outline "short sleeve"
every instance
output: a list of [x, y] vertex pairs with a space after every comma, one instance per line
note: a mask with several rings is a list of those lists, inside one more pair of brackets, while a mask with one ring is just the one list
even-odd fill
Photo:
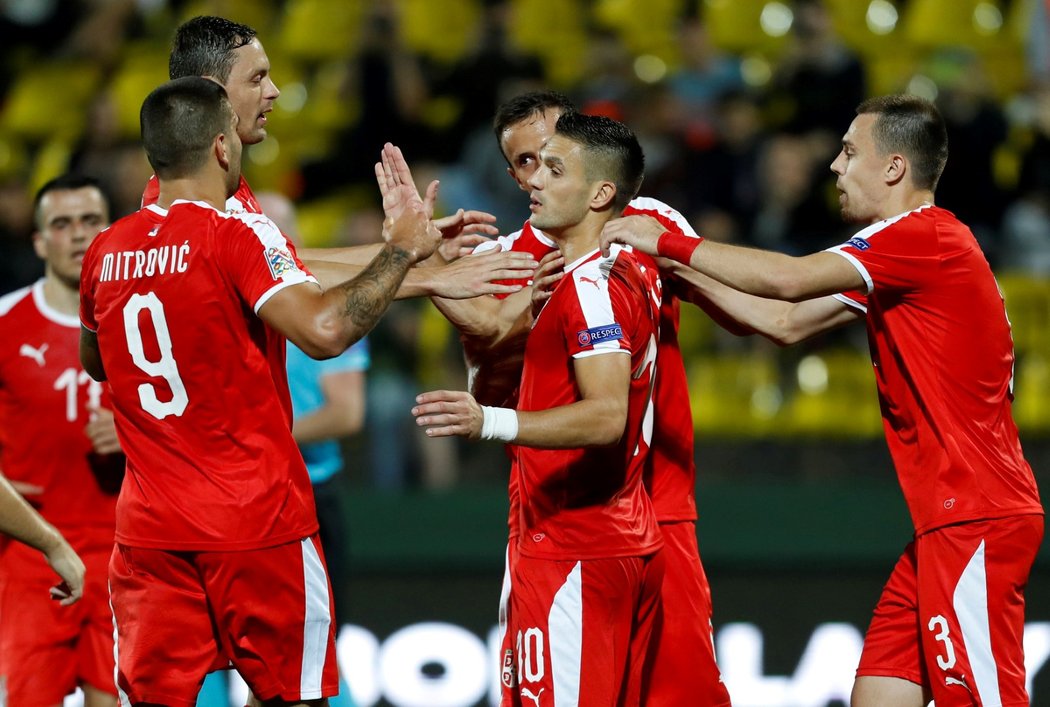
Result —
[[571, 272], [574, 299], [573, 306], [567, 309], [563, 329], [569, 354], [574, 358], [613, 352], [631, 352], [631, 343], [622, 319], [629, 311], [631, 304], [630, 298], [625, 296], [623, 283], [615, 278], [611, 278], [598, 266], [601, 261], [591, 261]]
[[867, 294], [877, 289], [906, 292], [922, 289], [927, 282], [938, 276], [942, 257], [937, 242], [937, 230], [931, 218], [919, 210], [908, 213], [896, 218], [874, 224], [858, 233], [845, 243], [827, 250], [846, 258], [860, 273], [867, 284]]
[[261, 215], [246, 213], [227, 217], [226, 232], [220, 240], [226, 259], [225, 266], [236, 288], [256, 313], [276, 293], [289, 286], [316, 280], [299, 259], [293, 245], [270, 219]]

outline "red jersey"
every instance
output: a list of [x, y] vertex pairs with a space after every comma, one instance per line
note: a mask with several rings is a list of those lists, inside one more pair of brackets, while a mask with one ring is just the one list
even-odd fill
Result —
[[[695, 521], [697, 517], [694, 445], [694, 431], [686, 373], [678, 339], [680, 316], [680, 301], [669, 291], [663, 290], [660, 310], [657, 377], [654, 392], [655, 428], [650, 463], [645, 472], [644, 483], [650, 495], [659, 522]], [[669, 230], [692, 237], [698, 236], [682, 215], [664, 203], [650, 198], [640, 197], [630, 201], [623, 215], [646, 215], [657, 219]], [[526, 222], [520, 231], [496, 239], [502, 249], [530, 253], [538, 260], [558, 247], [550, 238]], [[516, 522], [519, 514], [515, 475], [512, 469], [510, 481], [510, 533], [513, 538], [518, 532]], [[655, 270], [655, 264], [651, 258], [639, 253], [636, 259]], [[532, 280], [515, 280], [506, 283], [528, 285]]]
[[1011, 412], [1014, 351], [1004, 303], [988, 263], [970, 230], [945, 209], [928, 205], [866, 227], [844, 244], [828, 249], [848, 259], [867, 282], [866, 310], [869, 340], [888, 444], [917, 533], [960, 522], [1043, 512], [1031, 468], [1024, 459]]
[[645, 555], [655, 551], [662, 543], [650, 500], [643, 487], [642, 476], [648, 458], [652, 432], [652, 389], [656, 363], [658, 293], [654, 273], [646, 274], [629, 251], [615, 246], [609, 258], [602, 258], [597, 250], [565, 268], [565, 272], [535, 323], [527, 341], [518, 408], [523, 411], [543, 410], [570, 404], [581, 399], [575, 380], [574, 359], [594, 355], [629, 355], [632, 361], [627, 423], [620, 443], [607, 447], [566, 449], [542, 449], [513, 445], [521, 507], [520, 551], [523, 555], [551, 559], [589, 559]]
[[112, 537], [116, 501], [123, 471], [123, 458], [118, 455], [101, 456], [94, 453], [84, 427], [89, 423], [89, 407], [108, 406], [103, 384], [94, 381], [81, 367], [78, 350], [79, 324], [77, 317], [64, 314], [46, 305], [42, 281], [0, 297], [0, 360], [0, 467], [7, 478], [43, 487], [43, 494], [27, 498], [63, 534], [96, 528]]
[[[247, 213], [262, 214], [262, 210], [252, 190], [242, 175], [239, 182], [238, 188], [234, 195], [228, 198], [226, 202], [226, 211], [230, 213]], [[144, 207], [156, 204], [159, 198], [159, 181], [154, 174], [148, 181], [142, 196], [141, 206]]]
[[171, 550], [236, 550], [269, 547], [305, 537], [318, 530], [306, 467], [291, 434], [291, 408], [286, 379], [284, 340], [253, 314], [274, 294], [285, 287], [313, 280], [276, 226], [263, 215], [222, 213], [203, 203], [176, 201], [168, 212], [153, 205], [121, 220], [95, 238], [84, 258], [81, 286], [81, 322], [97, 334], [103, 364], [112, 387], [120, 437], [128, 459], [127, 473], [118, 505], [117, 538], [124, 545]]

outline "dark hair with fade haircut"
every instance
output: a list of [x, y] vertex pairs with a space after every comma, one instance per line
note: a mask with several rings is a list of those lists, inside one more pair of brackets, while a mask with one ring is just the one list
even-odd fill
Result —
[[112, 215], [112, 201], [107, 191], [102, 185], [99, 180], [92, 176], [75, 173], [66, 173], [50, 180], [40, 187], [34, 196], [33, 205], [34, 220], [37, 228], [42, 229], [45, 224], [40, 223], [40, 206], [43, 199], [48, 193], [58, 191], [73, 191], [86, 188], [92, 188], [98, 191], [101, 196], [105, 211], [104, 218], [108, 222]]
[[856, 110], [857, 114], [877, 114], [872, 130], [875, 147], [883, 154], [902, 153], [910, 161], [913, 184], [920, 189], [935, 190], [948, 158], [948, 140], [944, 120], [935, 105], [926, 99], [913, 95], [898, 94], [871, 98], [861, 103]]
[[644, 178], [644, 153], [635, 135], [625, 124], [604, 116], [595, 116], [572, 112], [561, 115], [556, 125], [555, 133], [583, 146], [586, 152], [585, 173], [589, 179], [607, 179], [616, 185], [615, 207], [621, 212], [637, 194]]
[[177, 29], [172, 45], [169, 61], [169, 79], [175, 79], [192, 76], [210, 76], [222, 83], [227, 81], [235, 60], [234, 51], [250, 43], [256, 35], [256, 31], [248, 26], [215, 16], [198, 16], [184, 23]]
[[194, 76], [172, 80], [162, 85], [149, 94], [143, 103], [140, 113], [142, 140], [149, 162], [160, 179], [182, 178], [193, 173], [207, 161], [209, 148], [217, 134], [233, 132], [232, 123], [233, 111], [224, 88], [212, 80]]
[[518, 95], [500, 105], [493, 120], [493, 128], [497, 141], [501, 141], [503, 132], [511, 126], [535, 115], [544, 113], [551, 108], [561, 110], [562, 114], [576, 111], [576, 107], [570, 99], [561, 93], [554, 91], [533, 91]]

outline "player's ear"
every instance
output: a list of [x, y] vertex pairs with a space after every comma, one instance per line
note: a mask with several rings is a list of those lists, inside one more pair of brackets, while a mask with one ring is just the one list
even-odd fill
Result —
[[217, 160], [224, 170], [228, 171], [230, 168], [231, 159], [229, 143], [224, 133], [218, 133], [214, 139], [213, 144], [213, 150]]
[[599, 183], [592, 199], [592, 208], [595, 210], [600, 210], [605, 208], [612, 203], [616, 196], [616, 187], [614, 183], [609, 181], [604, 181]]
[[35, 253], [40, 259], [46, 259], [46, 254], [43, 234], [38, 230], [34, 230], [32, 237], [32, 241]]
[[908, 162], [901, 154], [891, 154], [886, 165], [885, 174], [885, 180], [888, 185], [894, 185], [901, 181], [908, 171]]

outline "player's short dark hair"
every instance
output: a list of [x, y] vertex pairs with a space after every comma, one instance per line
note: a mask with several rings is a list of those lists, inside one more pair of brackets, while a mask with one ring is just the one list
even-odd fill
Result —
[[142, 140], [149, 162], [160, 179], [182, 178], [191, 175], [205, 163], [215, 136], [221, 133], [231, 133], [233, 111], [224, 88], [214, 81], [196, 76], [176, 79], [163, 84], [148, 95], [143, 104], [140, 113]]
[[615, 207], [620, 211], [637, 195], [644, 177], [644, 153], [634, 133], [625, 124], [604, 116], [595, 116], [574, 112], [562, 114], [557, 123], [555, 133], [583, 146], [585, 151], [585, 168], [588, 179], [607, 179], [616, 185]]
[[169, 78], [174, 79], [192, 76], [210, 76], [224, 84], [228, 79], [235, 59], [234, 51], [250, 43], [256, 35], [256, 31], [248, 26], [215, 16], [198, 16], [182, 24], [176, 31], [169, 59]]
[[501, 141], [503, 132], [509, 127], [538, 114], [543, 114], [550, 109], [560, 110], [562, 114], [576, 111], [576, 107], [568, 97], [556, 91], [533, 91], [521, 94], [501, 104], [498, 108], [493, 121], [493, 129], [498, 142], [502, 145]]
[[910, 161], [913, 184], [920, 189], [935, 190], [948, 158], [948, 139], [944, 121], [939, 111], [932, 102], [918, 96], [899, 94], [871, 98], [861, 103], [856, 110], [857, 114], [877, 114], [872, 130], [876, 148], [883, 154], [900, 153]]
[[112, 200], [98, 179], [88, 175], [73, 173], [66, 173], [50, 180], [38, 189], [33, 199], [33, 209], [35, 224], [38, 229], [44, 228], [45, 224], [41, 222], [40, 206], [43, 199], [48, 193], [56, 191], [73, 191], [86, 188], [92, 188], [98, 191], [101, 197], [105, 211], [103, 217], [108, 223], [112, 212]]

